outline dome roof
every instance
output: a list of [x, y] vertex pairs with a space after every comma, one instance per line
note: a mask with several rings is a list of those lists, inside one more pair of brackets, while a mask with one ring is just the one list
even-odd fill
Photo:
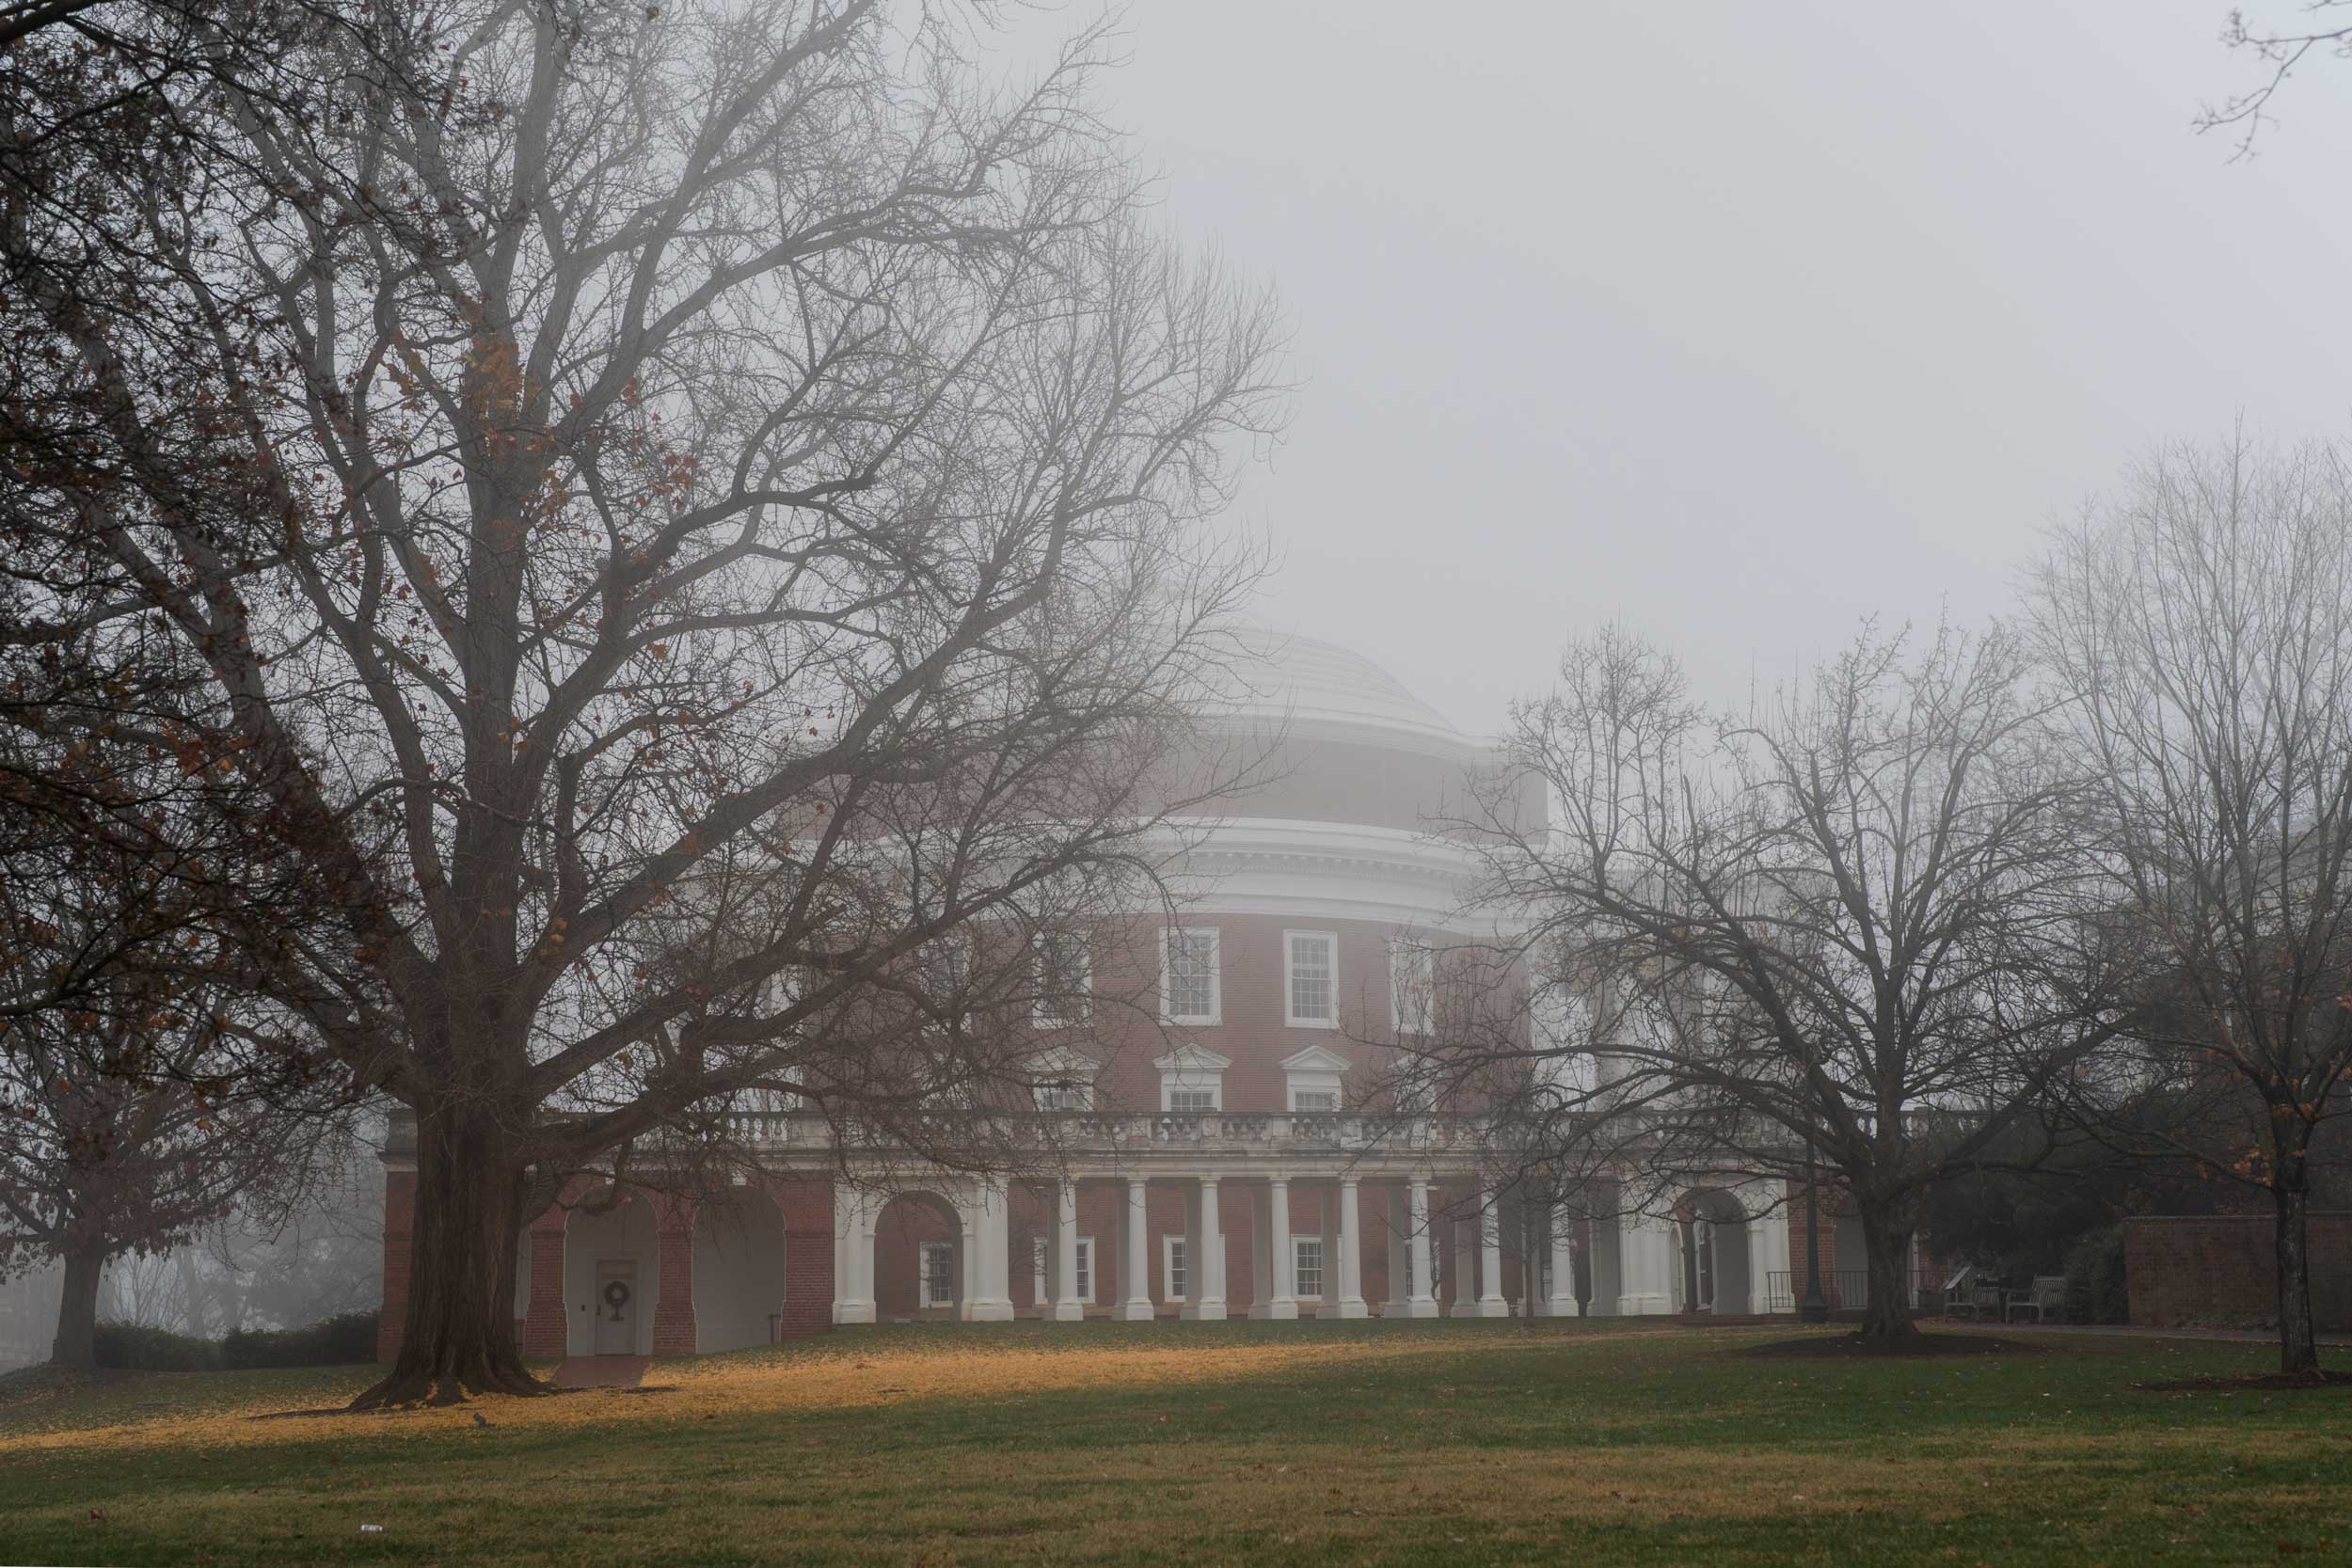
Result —
[[1227, 630], [1232, 652], [1208, 709], [1225, 718], [1267, 720], [1303, 736], [1336, 732], [1372, 732], [1446, 743], [1449, 749], [1470, 746], [1469, 739], [1435, 709], [1416, 697], [1392, 675], [1365, 656], [1334, 643], [1280, 632], [1256, 623], [1242, 623]]

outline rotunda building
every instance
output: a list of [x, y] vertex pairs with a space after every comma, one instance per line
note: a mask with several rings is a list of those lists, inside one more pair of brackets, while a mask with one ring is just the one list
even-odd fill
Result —
[[[1172, 902], [1105, 925], [1079, 958], [1098, 1005], [1037, 1023], [1034, 1103], [1017, 1109], [1041, 1155], [1020, 1169], [950, 1171], [890, 1147], [842, 1148], [821, 1116], [762, 1115], [758, 1168], [703, 1196], [642, 1190], [573, 1193], [531, 1224], [516, 1261], [515, 1312], [526, 1355], [705, 1354], [848, 1323], [928, 1320], [1508, 1316], [1788, 1309], [1788, 1222], [1710, 1193], [1664, 1216], [1618, 1213], [1597, 1194], [1582, 1225], [1492, 1194], [1489, 1130], [1475, 1105], [1435, 1102], [1397, 1069], [1448, 1022], [1439, 1004], [1466, 955], [1502, 951], [1508, 913], [1477, 905], [1481, 861], [1466, 823], [1504, 821], [1530, 834], [1543, 831], [1545, 798], [1496, 745], [1467, 736], [1366, 656], [1329, 643], [1245, 625], [1200, 719], [1201, 774], [1236, 781], [1168, 824], [1162, 875]], [[384, 1353], [397, 1348], [413, 1208], [413, 1161], [396, 1127], [388, 1163]], [[1516, 984], [1508, 965], [1480, 969], [1480, 985], [1503, 992]]]

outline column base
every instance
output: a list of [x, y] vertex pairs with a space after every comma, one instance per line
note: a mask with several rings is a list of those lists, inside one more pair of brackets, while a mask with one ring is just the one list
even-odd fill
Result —
[[1298, 1309], [1295, 1300], [1287, 1298], [1274, 1301], [1263, 1306], [1254, 1306], [1249, 1308], [1248, 1315], [1251, 1320], [1263, 1321], [1293, 1321], [1298, 1318]]
[[1370, 1314], [1367, 1303], [1360, 1298], [1344, 1298], [1337, 1304], [1336, 1316], [1341, 1319], [1367, 1319]]
[[1617, 1298], [1616, 1315], [1623, 1316], [1656, 1315], [1671, 1315], [1675, 1309], [1670, 1296], [1661, 1293], [1637, 1293], [1621, 1295]]
[[1510, 1304], [1506, 1299], [1500, 1297], [1479, 1298], [1470, 1304], [1463, 1315], [1482, 1319], [1501, 1319], [1510, 1317]]
[[1064, 1301], [1055, 1303], [1051, 1312], [1052, 1322], [1072, 1323], [1083, 1321], [1085, 1310], [1083, 1302]]
[[1120, 1303], [1113, 1314], [1115, 1321], [1149, 1323], [1155, 1320], [1156, 1312], [1153, 1304], [1148, 1299], [1131, 1299]]
[[834, 1323], [842, 1325], [873, 1324], [876, 1321], [876, 1307], [873, 1302], [851, 1302], [836, 1304], [834, 1310]]
[[1572, 1318], [1578, 1315], [1574, 1297], [1565, 1298], [1549, 1298], [1540, 1304], [1540, 1315], [1549, 1318]]
[[968, 1321], [979, 1323], [1008, 1323], [1014, 1320], [1014, 1309], [1009, 1300], [976, 1302], [971, 1304]]
[[1408, 1297], [1403, 1302], [1391, 1302], [1386, 1315], [1412, 1319], [1437, 1319], [1439, 1315], [1439, 1305], [1434, 1297]]
[[1206, 1301], [1194, 1305], [1187, 1305], [1181, 1314], [1185, 1321], [1213, 1322], [1222, 1322], [1227, 1320], [1227, 1309], [1223, 1301]]

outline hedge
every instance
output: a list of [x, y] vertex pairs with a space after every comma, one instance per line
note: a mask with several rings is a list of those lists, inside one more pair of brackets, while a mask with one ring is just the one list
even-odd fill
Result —
[[218, 1342], [162, 1329], [119, 1323], [98, 1323], [95, 1343], [97, 1364], [103, 1368], [149, 1370], [195, 1370], [310, 1367], [374, 1362], [376, 1355], [377, 1312], [371, 1310], [338, 1314], [301, 1328], [286, 1330], [233, 1331]]

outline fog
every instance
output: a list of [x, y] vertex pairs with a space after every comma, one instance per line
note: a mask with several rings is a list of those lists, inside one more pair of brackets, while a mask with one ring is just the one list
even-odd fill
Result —
[[[1802, 0], [1766, 6], [1628, 0], [1440, 7], [1375, 0], [1138, 0], [1124, 13], [1127, 65], [1104, 79], [1106, 104], [1161, 175], [1169, 221], [1279, 286], [1295, 330], [1296, 419], [1286, 444], [1246, 483], [1239, 513], [1281, 556], [1263, 610], [1275, 626], [1363, 648], [1466, 729], [1499, 728], [1511, 696], [1539, 684], [1569, 631], [1616, 617], [1681, 651], [1704, 693], [1726, 701], [1849, 635], [1858, 618], [1994, 614], [2044, 525], [2079, 508], [2154, 439], [2223, 434], [2236, 418], [2280, 437], [2344, 428], [2345, 320], [2340, 294], [2352, 229], [2341, 178], [2352, 150], [2352, 63], [2315, 58], [2298, 72], [2248, 161], [2226, 133], [2195, 134], [2199, 107], [2255, 84], [2258, 67], [2220, 46], [2223, 0], [2080, 0], [1895, 8]], [[1092, 18], [1085, 7], [1025, 21], [1012, 55]], [[2292, 24], [2296, 7], [2249, 8]]]

